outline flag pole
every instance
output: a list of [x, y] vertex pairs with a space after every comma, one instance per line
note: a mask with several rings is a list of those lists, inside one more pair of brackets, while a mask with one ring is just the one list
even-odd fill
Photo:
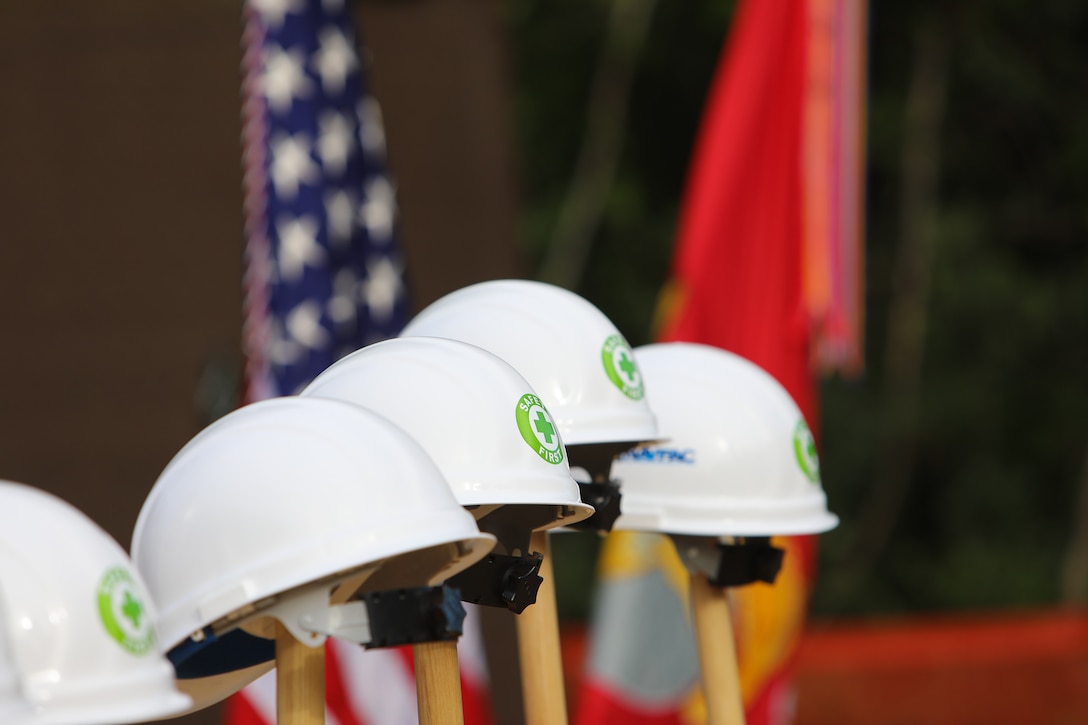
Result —
[[530, 550], [543, 555], [539, 570], [542, 582], [537, 592], [536, 602], [516, 616], [517, 636], [526, 725], [567, 725], [567, 717], [554, 582], [547, 531], [533, 531], [530, 541]]
[[727, 588], [712, 585], [704, 573], [692, 572], [690, 578], [692, 605], [704, 695], [707, 707], [707, 725], [744, 725], [745, 717]]
[[276, 620], [275, 654], [276, 666], [276, 704], [278, 725], [325, 725], [325, 667], [324, 646], [310, 647], [297, 640], [280, 622]]
[[456, 641], [437, 641], [413, 644], [413, 654], [416, 682], [419, 725], [463, 725], [462, 696], [460, 686], [460, 676], [456, 645]]

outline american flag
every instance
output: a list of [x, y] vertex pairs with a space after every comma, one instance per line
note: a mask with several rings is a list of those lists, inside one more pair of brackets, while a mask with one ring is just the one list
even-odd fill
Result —
[[[379, 106], [368, 92], [349, 10], [343, 0], [248, 0], [244, 6], [243, 117], [245, 217], [244, 326], [245, 402], [296, 393], [335, 360], [364, 345], [399, 334], [409, 312], [402, 257], [399, 251], [394, 187], [385, 171], [385, 140]], [[327, 649], [327, 722], [336, 725], [415, 725], [417, 709], [410, 650], [363, 650], [357, 646], [330, 640]], [[486, 668], [475, 613], [470, 613], [459, 646], [466, 725], [487, 723]], [[275, 721], [275, 682], [271, 672], [227, 701], [225, 725], [272, 725]]]
[[249, 0], [245, 7], [243, 86], [246, 246], [244, 338], [248, 400], [295, 393], [332, 362], [362, 345], [396, 335], [406, 322], [407, 308], [402, 258], [397, 245], [395, 190], [385, 171], [385, 140], [378, 104], [367, 91], [349, 11], [342, 0]]

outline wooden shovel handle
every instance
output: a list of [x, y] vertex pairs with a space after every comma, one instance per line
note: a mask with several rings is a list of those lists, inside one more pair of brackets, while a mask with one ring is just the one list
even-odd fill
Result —
[[278, 725], [325, 725], [325, 668], [324, 647], [310, 647], [298, 641], [282, 624], [277, 621], [275, 638], [277, 721]]
[[543, 580], [538, 590], [536, 602], [516, 617], [520, 669], [521, 673], [526, 725], [567, 725], [567, 716], [554, 581], [547, 531], [536, 531], [531, 535], [531, 551], [543, 554], [539, 572]]
[[726, 589], [712, 585], [703, 574], [693, 573], [690, 578], [693, 615], [700, 662], [704, 695], [707, 707], [707, 725], [744, 725], [745, 718], [731, 617]]
[[463, 710], [456, 642], [428, 642], [413, 645], [419, 725], [463, 725]]

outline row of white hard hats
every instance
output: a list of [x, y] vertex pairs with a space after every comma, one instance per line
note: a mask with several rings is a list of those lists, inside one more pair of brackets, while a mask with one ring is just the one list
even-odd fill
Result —
[[750, 361], [721, 349], [694, 343], [655, 344], [632, 350], [614, 324], [596, 307], [573, 292], [549, 284], [522, 280], [500, 280], [476, 284], [448, 294], [418, 313], [401, 335], [452, 339], [477, 346], [503, 359], [524, 376], [550, 412], [562, 441], [571, 451], [609, 444], [627, 448], [610, 466], [611, 476], [622, 486], [621, 513], [613, 528], [717, 536], [769, 536], [824, 532], [837, 525], [837, 518], [827, 510], [813, 437], [795, 401], [775, 379]]
[[561, 288], [527, 281], [496, 281], [465, 288], [434, 303], [413, 320], [401, 338], [366, 347], [330, 367], [299, 396], [245, 406], [208, 427], [183, 448], [163, 472], [142, 508], [133, 537], [133, 557], [160, 609], [157, 631], [197, 709], [227, 696], [272, 667], [273, 654], [260, 622], [276, 617], [299, 638], [316, 645], [338, 631], [308, 629], [299, 622], [317, 617], [334, 588], [345, 598], [362, 591], [438, 583], [480, 560], [496, 540], [480, 532], [466, 506], [483, 522], [497, 509], [525, 506], [552, 512], [536, 522], [541, 529], [572, 523], [591, 515], [570, 475], [567, 447], [641, 443], [612, 467], [625, 488], [619, 527], [725, 536], [814, 533], [834, 526], [819, 484], [817, 459], [804, 421], [784, 390], [755, 366], [720, 350], [693, 345], [660, 345], [632, 351], [613, 324], [586, 300]]
[[[534, 388], [511, 363], [478, 346], [450, 338], [406, 336], [369, 346], [332, 365], [297, 396], [252, 404], [227, 415], [192, 440], [163, 471], [143, 506], [133, 535], [132, 554], [160, 607], [159, 630], [178, 672], [180, 685], [200, 708], [230, 694], [272, 667], [273, 654], [256, 621], [271, 616], [310, 644], [321, 642], [300, 626], [300, 600], [313, 599], [306, 614], [313, 620], [331, 588], [349, 582], [358, 589], [440, 583], [485, 556], [496, 538], [479, 532], [467, 507], [484, 525], [510, 509], [531, 509], [534, 528], [549, 528], [586, 519], [594, 510], [581, 502], [561, 438], [571, 423], [585, 417], [588, 440], [638, 440], [654, 433], [654, 420], [641, 396], [612, 383], [601, 361], [621, 342], [627, 361], [631, 352], [602, 313], [574, 294], [548, 287], [567, 307], [552, 302], [551, 337], [540, 336], [534, 352], [564, 361], [572, 346], [561, 344], [565, 325], [591, 334], [596, 341], [592, 368], [609, 387], [596, 386], [593, 373], [552, 372], [545, 356], [535, 367], [558, 379], [567, 376], [562, 420], [554, 417]], [[398, 449], [395, 432], [423, 448], [409, 457], [436, 469], [407, 476], [388, 469]], [[446, 542], [458, 546], [448, 557], [410, 557]], [[460, 528], [439, 526], [436, 509], [448, 518], [459, 517]], [[370, 432], [346, 418], [371, 416]], [[515, 282], [512, 302], [522, 301]], [[485, 545], [468, 546], [474, 537]]]

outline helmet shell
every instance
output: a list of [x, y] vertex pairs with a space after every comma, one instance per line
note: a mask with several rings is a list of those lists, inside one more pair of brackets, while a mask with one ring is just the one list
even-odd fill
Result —
[[589, 517], [594, 510], [579, 500], [579, 491], [570, 471], [560, 433], [528, 382], [508, 363], [479, 347], [451, 339], [410, 337], [392, 339], [369, 345], [339, 360], [316, 377], [300, 394], [305, 397], [325, 397], [357, 404], [387, 417], [419, 442], [442, 472], [458, 502], [463, 506], [552, 505], [574, 509], [576, 515], [563, 518], [561, 523], [572, 523]]
[[707, 345], [677, 342], [648, 345], [635, 350], [639, 365], [655, 392], [654, 405], [661, 425], [662, 441], [626, 452], [614, 462], [612, 471], [623, 487], [622, 512], [614, 528], [672, 533], [723, 536], [765, 536], [818, 533], [835, 528], [839, 519], [827, 510], [814, 442], [802, 414], [785, 389], [764, 370], [738, 355]]
[[[6, 648], [25, 698], [35, 707], [37, 724], [62, 725], [139, 722], [179, 714], [191, 701], [175, 689], [173, 668], [163, 655], [155, 636], [155, 609], [142, 578], [120, 545], [85, 514], [52, 494], [18, 483], [0, 480], [0, 606], [3, 610], [0, 652]], [[0, 674], [0, 684], [9, 678]]]
[[406, 327], [400, 336], [424, 336], [450, 338], [474, 344], [500, 357], [515, 368], [541, 397], [557, 424], [567, 446], [600, 443], [638, 442], [657, 438], [656, 420], [647, 401], [642, 377], [627, 342], [610, 320], [596, 307], [577, 294], [551, 284], [525, 280], [496, 280], [475, 284], [450, 293], [423, 309]]
[[[417, 442], [390, 421], [355, 405], [328, 399], [291, 397], [261, 401], [236, 410], [207, 427], [182, 448], [162, 472], [141, 509], [133, 535], [132, 554], [160, 608], [159, 635], [169, 650], [216, 622], [260, 614], [263, 607], [286, 604], [320, 585], [329, 590], [370, 566], [397, 569], [397, 557], [447, 544], [452, 553], [427, 569], [400, 573], [403, 587], [439, 583], [485, 556], [495, 539], [479, 532], [474, 520], [455, 500], [444, 478]], [[200, 708], [232, 693], [260, 675], [264, 669], [239, 666], [209, 686], [185, 688], [197, 695]], [[221, 636], [209, 647], [222, 647], [222, 661], [234, 645]]]

